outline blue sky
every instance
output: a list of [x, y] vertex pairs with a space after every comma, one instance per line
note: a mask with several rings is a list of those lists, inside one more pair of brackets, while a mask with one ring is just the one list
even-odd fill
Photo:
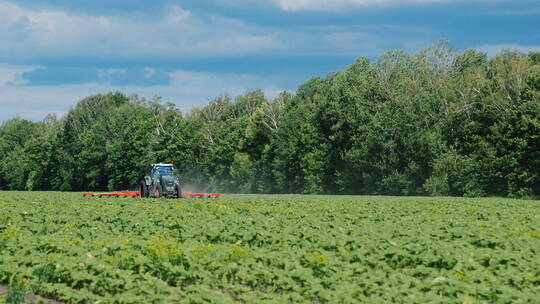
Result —
[[314, 76], [323, 76], [330, 72], [342, 69], [361, 56], [375, 59], [384, 51], [399, 49], [415, 52], [440, 39], [448, 39], [451, 46], [459, 50], [477, 48], [493, 55], [505, 48], [527, 51], [540, 51], [540, 1], [536, 0], [197, 0], [91, 0], [22, 0], [14, 1], [0, 0], [0, 122], [16, 116], [38, 121], [48, 113], [65, 114], [80, 98], [100, 92], [119, 91], [129, 95], [135, 93], [148, 98], [157, 95], [177, 104], [183, 111], [203, 105], [221, 93], [228, 93], [234, 96], [255, 89], [262, 89], [271, 98], [283, 90], [293, 90], [301, 83]]

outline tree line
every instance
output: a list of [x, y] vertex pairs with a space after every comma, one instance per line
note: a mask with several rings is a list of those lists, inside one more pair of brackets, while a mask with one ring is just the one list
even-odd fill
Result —
[[293, 93], [284, 92], [271, 101], [259, 89], [234, 98], [223, 94], [202, 107], [183, 113], [170, 103], [114, 93], [91, 96], [82, 100], [60, 119], [51, 114], [38, 123], [16, 117], [0, 125], [0, 190], [57, 190], [64, 191], [129, 189], [137, 185], [152, 162], [174, 162], [179, 169], [184, 182], [200, 191], [259, 193], [299, 193], [539, 197], [540, 193], [540, 53], [523, 54], [515, 51], [504, 51], [491, 59], [478, 50], [455, 51], [441, 41], [415, 54], [399, 51], [385, 52], [376, 61], [361, 57], [344, 70], [308, 80]]

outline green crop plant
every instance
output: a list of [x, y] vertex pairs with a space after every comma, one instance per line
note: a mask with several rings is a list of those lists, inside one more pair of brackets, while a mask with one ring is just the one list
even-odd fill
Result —
[[[537, 303], [540, 298], [540, 201], [532, 201], [492, 198], [322, 196], [285, 195], [225, 195], [221, 200], [161, 199], [82, 198], [80, 193], [34, 192], [0, 192], [0, 285], [10, 285], [14, 277], [26, 284], [24, 290], [48, 299], [70, 303]], [[16, 295], [13, 288], [3, 298], [13, 302]]]

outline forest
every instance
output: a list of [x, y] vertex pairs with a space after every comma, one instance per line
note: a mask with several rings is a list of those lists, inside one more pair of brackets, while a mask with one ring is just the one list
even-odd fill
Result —
[[150, 100], [135, 95], [129, 96], [114, 92], [87, 97], [80, 101], [63, 117], [49, 116], [38, 122], [15, 118], [0, 124], [0, 190], [49, 190], [66, 191], [135, 189], [151, 163], [171, 162], [176, 165], [186, 188], [233, 193], [286, 193], [379, 195], [494, 196], [525, 198], [540, 198], [540, 53], [525, 54], [507, 50], [493, 57], [475, 49], [459, 52], [438, 41], [430, 47], [413, 54], [398, 50], [382, 53], [378, 59], [359, 58], [344, 70], [313, 78], [300, 85], [295, 92], [284, 92], [270, 100], [259, 89], [234, 97], [224, 94], [215, 98], [205, 106], [183, 113], [171, 102], [162, 102], [159, 96]]

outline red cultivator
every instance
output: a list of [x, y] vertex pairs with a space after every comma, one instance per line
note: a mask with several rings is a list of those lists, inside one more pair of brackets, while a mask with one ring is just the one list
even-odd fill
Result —
[[[138, 191], [116, 191], [118, 192], [102, 193], [83, 193], [83, 197], [127, 197], [140, 198], [142, 194]], [[221, 194], [219, 193], [182, 193], [181, 198], [220, 198]]]
[[140, 192], [136, 191], [117, 191], [119, 192], [103, 193], [83, 193], [84, 198], [85, 197], [140, 197]]

